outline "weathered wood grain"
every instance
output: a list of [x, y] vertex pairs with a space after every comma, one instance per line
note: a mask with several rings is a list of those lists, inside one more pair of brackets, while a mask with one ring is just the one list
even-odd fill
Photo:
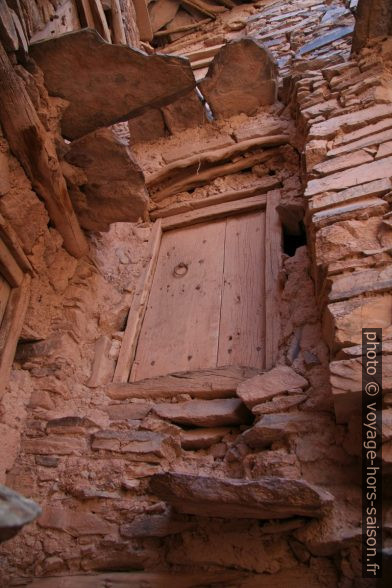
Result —
[[168, 217], [162, 220], [162, 230], [165, 231], [207, 221], [210, 221], [221, 217], [225, 217], [243, 212], [261, 209], [265, 206], [267, 199], [266, 195], [259, 195], [237, 201], [233, 201], [225, 202], [197, 210], [176, 215], [172, 217]]
[[213, 223], [203, 224], [182, 230], [174, 230], [164, 234], [158, 259], [157, 267], [140, 336], [132, 373], [132, 381], [179, 371], [184, 371], [215, 367], [218, 345], [224, 248], [224, 240], [226, 220]]
[[159, 220], [154, 224], [149, 241], [149, 261], [140, 277], [137, 289], [134, 295], [128, 316], [126, 329], [123, 338], [118, 360], [116, 365], [113, 382], [125, 382], [128, 380], [132, 364], [135, 354], [137, 342], [146, 307], [148, 297], [158, 257], [162, 233], [161, 228], [161, 221]]
[[265, 293], [264, 276], [265, 254], [265, 212], [257, 212], [227, 219], [226, 230], [224, 268], [218, 358], [217, 365], [245, 365], [263, 369], [265, 351], [264, 347], [265, 335]]
[[280, 331], [279, 294], [279, 274], [281, 269], [282, 257], [282, 232], [277, 207], [280, 201], [280, 192], [277, 190], [270, 194], [267, 201], [266, 216], [266, 243], [265, 266], [265, 310], [266, 314], [265, 333], [265, 368], [268, 370], [273, 368], [277, 359]]
[[191, 200], [175, 203], [169, 206], [162, 208], [158, 208], [150, 213], [150, 218], [152, 219], [168, 217], [218, 204], [240, 200], [253, 196], [262, 194], [280, 186], [280, 181], [274, 177], [270, 176], [261, 178], [258, 183], [252, 187], [234, 191], [225, 192], [201, 199], [197, 200]]
[[7, 139], [14, 154], [19, 160], [32, 183], [33, 187], [45, 202], [50, 217], [63, 238], [65, 247], [68, 252], [76, 257], [80, 257], [87, 253], [88, 246], [80, 227], [71, 203], [64, 178], [61, 172], [54, 144], [46, 132], [33, 105], [22, 80], [16, 73], [10, 62], [6, 53], [0, 44], [0, 121]]

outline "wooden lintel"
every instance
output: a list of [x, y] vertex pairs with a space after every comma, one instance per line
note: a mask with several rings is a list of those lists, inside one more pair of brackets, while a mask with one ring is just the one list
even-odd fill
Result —
[[203, 164], [208, 164], [220, 162], [241, 154], [253, 149], [278, 147], [289, 142], [290, 138], [288, 134], [277, 134], [275, 135], [269, 135], [258, 137], [235, 143], [227, 147], [217, 149], [213, 149], [192, 155], [188, 157], [174, 161], [166, 166], [161, 170], [152, 175], [146, 180], [149, 187], [156, 185], [181, 170], [196, 166], [200, 169]]
[[12, 151], [19, 160], [27, 175], [32, 183], [33, 188], [44, 201], [50, 217], [63, 239], [66, 250], [72, 255], [78, 258], [87, 253], [88, 247], [72, 206], [63, 175], [61, 171], [54, 144], [41, 122], [28, 94], [21, 78], [16, 74], [2, 45], [0, 43], [0, 121], [6, 137]]
[[148, 297], [158, 257], [162, 233], [161, 226], [161, 221], [160, 219], [154, 223], [149, 241], [149, 261], [139, 280], [137, 289], [134, 295], [129, 312], [125, 331], [114, 375], [113, 381], [119, 383], [128, 381], [132, 364], [135, 354], [138, 338], [146, 307]]
[[265, 312], [266, 320], [265, 369], [272, 369], [276, 364], [277, 359], [280, 333], [279, 274], [281, 269], [282, 259], [282, 228], [277, 210], [280, 200], [280, 191], [276, 190], [269, 193], [267, 200], [266, 213], [266, 244], [265, 267]]
[[265, 207], [267, 200], [266, 195], [259, 195], [237, 201], [225, 202], [193, 211], [167, 217], [162, 220], [162, 231], [166, 231], [172, 229], [179, 228], [228, 216], [261, 209]]
[[255, 165], [268, 160], [277, 152], [274, 150], [267, 150], [239, 158], [236, 161], [213, 166], [203, 171], [194, 173], [179, 180], [174, 181], [157, 192], [151, 193], [151, 198], [154, 202], [158, 202], [166, 198], [187, 190], [192, 189], [198, 186], [204, 185], [216, 177], [220, 177], [236, 173], [242, 170], [251, 168]]
[[166, 207], [156, 209], [150, 212], [150, 218], [153, 220], [160, 218], [172, 217], [172, 216], [189, 212], [214, 205], [246, 198], [266, 193], [281, 186], [280, 181], [270, 175], [265, 178], [262, 178], [258, 184], [244, 189], [220, 193], [209, 197], [195, 200], [187, 200], [175, 203]]
[[0, 400], [4, 392], [7, 384], [15, 353], [18, 341], [22, 328], [29, 301], [31, 277], [27, 273], [20, 286], [11, 290], [7, 306], [0, 328]]

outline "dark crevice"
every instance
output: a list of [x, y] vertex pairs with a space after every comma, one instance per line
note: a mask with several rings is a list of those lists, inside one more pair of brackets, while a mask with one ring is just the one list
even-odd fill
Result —
[[304, 224], [301, 220], [298, 225], [299, 226], [299, 230], [298, 234], [291, 234], [283, 225], [283, 252], [291, 257], [295, 255], [296, 250], [300, 247], [307, 245], [307, 237], [305, 228]]

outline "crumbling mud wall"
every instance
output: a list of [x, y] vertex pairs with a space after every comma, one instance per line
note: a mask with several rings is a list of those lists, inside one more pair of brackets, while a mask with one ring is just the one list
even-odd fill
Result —
[[[87, 253], [77, 258], [68, 252], [43, 203], [3, 136], [1, 162], [9, 177], [0, 198], [0, 212], [16, 232], [32, 269], [31, 295], [12, 371], [1, 405], [2, 479], [12, 488], [35, 500], [44, 510], [38, 520], [0, 548], [3, 586], [26, 584], [36, 588], [119, 585], [124, 586], [292, 586], [368, 586], [361, 578], [361, 508], [358, 418], [354, 411], [359, 391], [360, 331], [370, 317], [388, 335], [390, 327], [389, 273], [389, 196], [390, 42], [377, 40], [357, 54], [350, 54], [354, 19], [349, 2], [305, 0], [279, 2], [265, 1], [233, 7], [194, 30], [142, 38], [160, 46], [181, 74], [160, 82], [167, 95], [138, 111], [137, 97], [124, 106], [112, 78], [109, 92], [117, 106], [114, 114], [100, 106], [98, 129], [82, 127], [92, 122], [72, 102], [72, 86], [54, 76], [63, 58], [86, 59], [84, 31], [66, 37], [64, 48], [55, 38], [31, 48], [39, 66], [16, 67], [57, 153], [78, 223], [86, 232]], [[149, 261], [149, 240], [154, 224], [224, 201], [257, 197], [276, 202], [284, 236], [275, 279], [277, 289], [276, 358], [268, 371], [240, 368], [133, 383], [113, 382], [129, 310]], [[154, 56], [149, 87], [141, 88], [146, 96], [155, 93], [154, 81], [169, 62]], [[388, 466], [388, 409], [386, 405], [384, 462]], [[111, 53], [104, 67], [114, 72], [119, 54]], [[389, 383], [388, 348], [386, 344], [385, 379]], [[97, 87], [86, 113], [103, 90]], [[103, 47], [92, 32], [88, 41]], [[191, 72], [200, 83], [196, 93]], [[177, 57], [188, 56], [190, 65]]]

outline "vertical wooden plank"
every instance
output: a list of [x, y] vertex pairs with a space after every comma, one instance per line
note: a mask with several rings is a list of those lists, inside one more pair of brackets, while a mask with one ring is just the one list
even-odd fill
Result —
[[157, 268], [139, 341], [133, 373], [133, 381], [171, 373], [215, 367], [218, 347], [225, 230], [226, 220], [200, 225], [164, 232]]
[[93, 16], [90, 5], [89, 0], [76, 0], [76, 4], [81, 25], [82, 28], [95, 28], [95, 25]]
[[7, 281], [3, 278], [1, 274], [0, 275], [0, 327], [4, 316], [11, 289], [11, 288]]
[[137, 342], [146, 307], [147, 300], [155, 270], [158, 257], [162, 233], [160, 220], [154, 223], [149, 241], [149, 260], [141, 276], [135, 293], [132, 302], [128, 316], [127, 323], [116, 367], [113, 379], [113, 381], [119, 383], [128, 381], [132, 363], [134, 358]]
[[95, 23], [95, 28], [99, 33], [107, 42], [111, 43], [111, 33], [107, 23], [106, 16], [102, 6], [101, 0], [90, 0], [90, 6], [91, 10]]
[[140, 40], [148, 42], [153, 39], [153, 33], [152, 29], [148, 10], [146, 0], [133, 0], [136, 16], [136, 21], [140, 36]]
[[280, 200], [280, 193], [278, 189], [268, 194], [266, 210], [266, 259], [265, 266], [266, 326], [265, 367], [268, 370], [274, 367], [277, 360], [280, 331], [280, 325], [279, 300], [280, 296], [279, 287], [279, 274], [281, 269], [282, 257], [282, 231], [278, 213], [276, 209]]
[[127, 45], [126, 37], [122, 18], [122, 14], [119, 0], [111, 0], [112, 25], [113, 31], [113, 42], [117, 44]]
[[0, 329], [0, 400], [5, 390], [13, 361], [18, 341], [23, 324], [25, 315], [29, 303], [31, 278], [27, 273], [20, 287], [11, 290], [6, 309]]
[[218, 358], [217, 367], [227, 365], [238, 365], [263, 369], [264, 365], [265, 343], [265, 291], [264, 276], [265, 254], [265, 215], [264, 211], [227, 218], [225, 249], [224, 272]]

